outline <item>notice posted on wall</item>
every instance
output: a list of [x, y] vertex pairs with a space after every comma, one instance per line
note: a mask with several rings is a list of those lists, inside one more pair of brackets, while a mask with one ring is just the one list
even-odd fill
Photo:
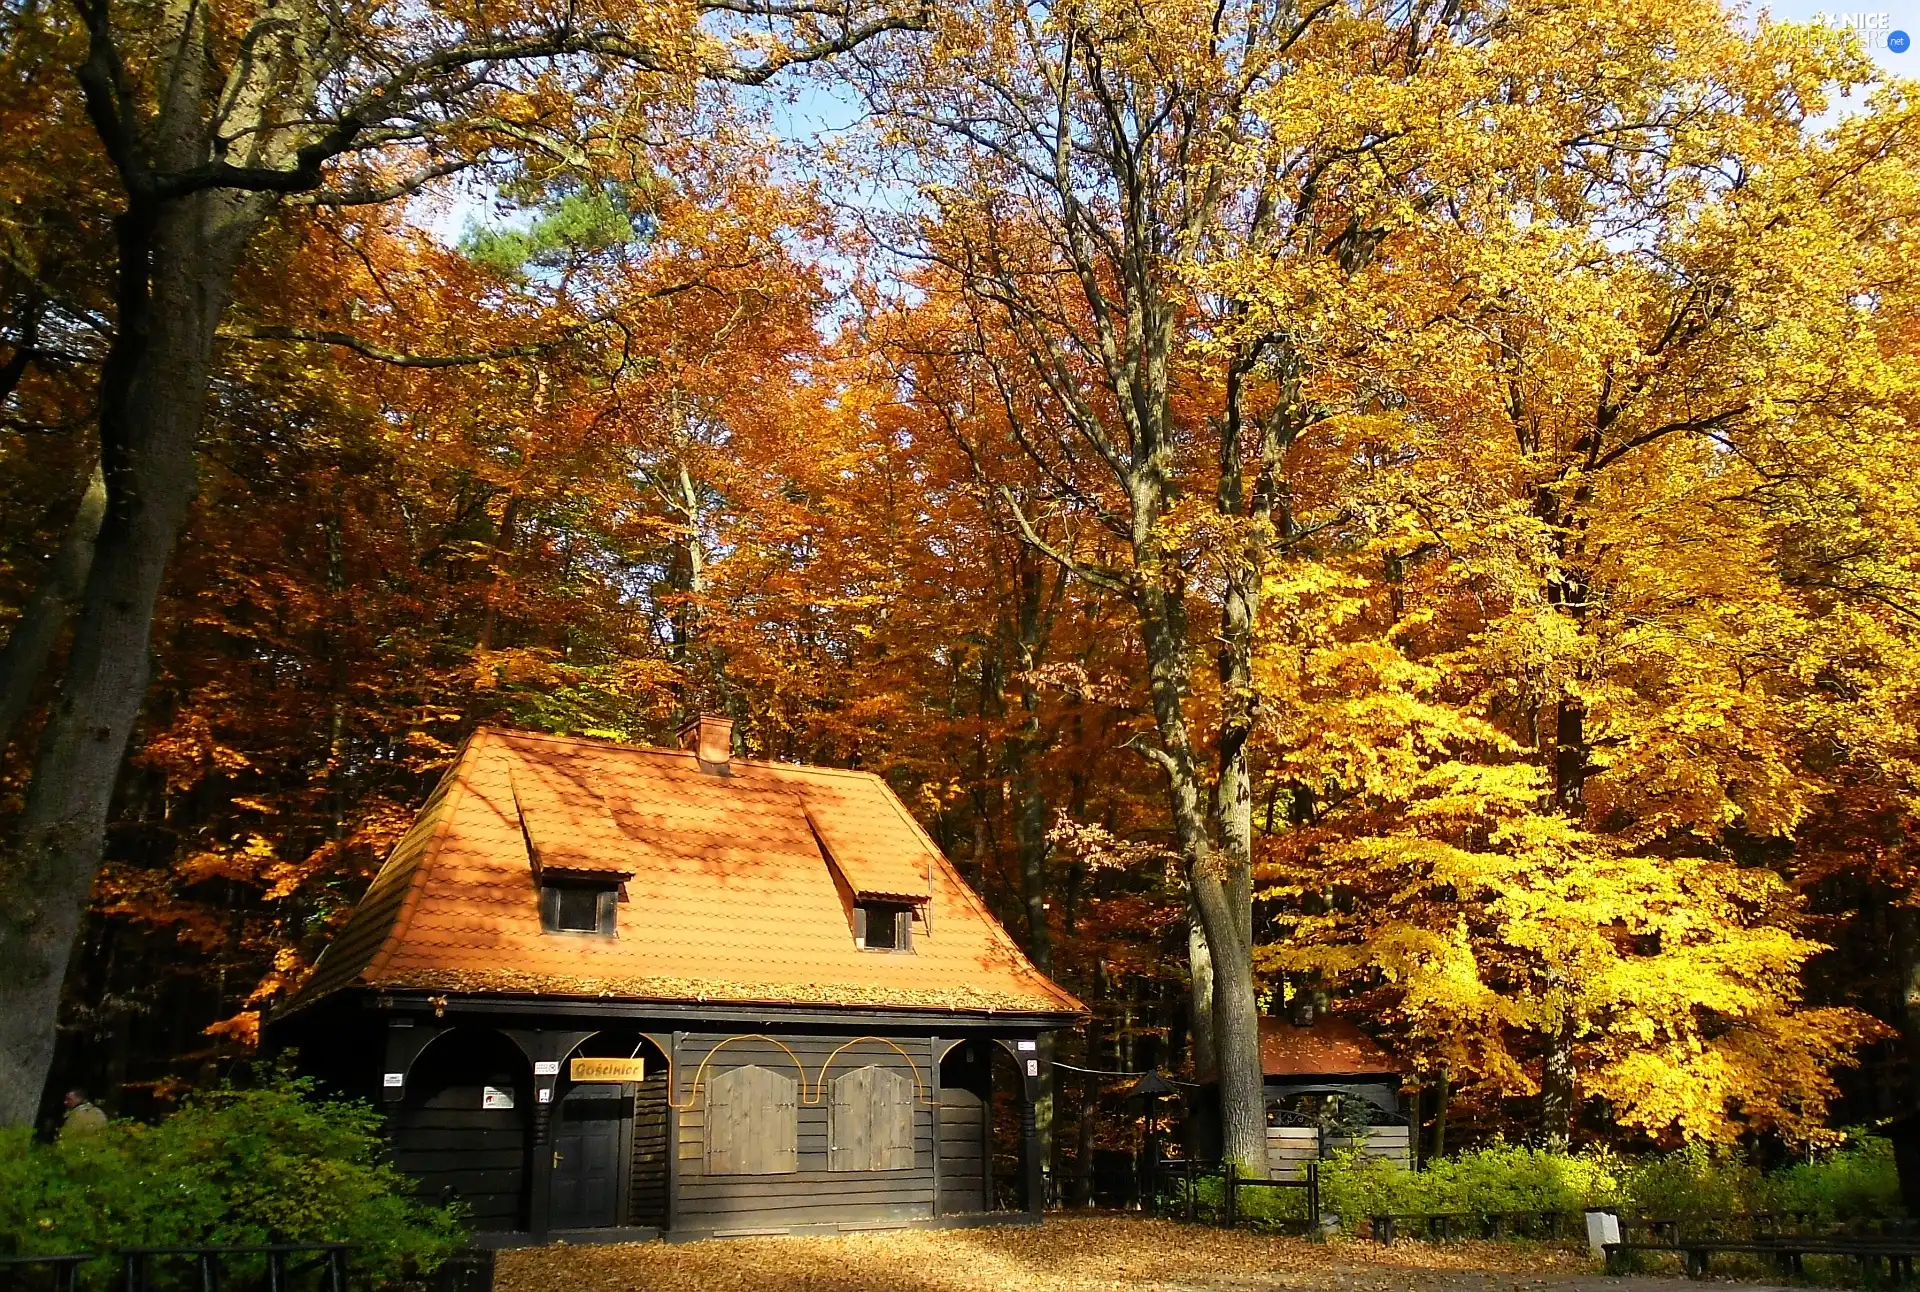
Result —
[[512, 1089], [489, 1086], [483, 1086], [483, 1109], [500, 1109], [509, 1110], [515, 1107], [514, 1093]]

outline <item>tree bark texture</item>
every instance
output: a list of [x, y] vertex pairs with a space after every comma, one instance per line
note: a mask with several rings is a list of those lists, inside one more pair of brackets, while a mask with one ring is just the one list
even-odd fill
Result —
[[73, 517], [40, 582], [11, 631], [0, 655], [0, 752], [9, 745], [16, 724], [26, 712], [63, 630], [71, 619], [85, 588], [106, 503], [106, 486], [103, 471], [96, 464]]
[[1197, 910], [1190, 899], [1187, 915], [1187, 935], [1190, 977], [1189, 992], [1190, 1027], [1192, 1046], [1193, 1069], [1198, 1079], [1208, 1080], [1217, 1072], [1217, 1054], [1213, 1032], [1213, 976], [1211, 956]]
[[1863, 892], [1857, 905], [1864, 911], [1877, 909], [1885, 912], [1884, 936], [1888, 939], [1898, 983], [1897, 1022], [1906, 1062], [1904, 1087], [1895, 1088], [1895, 1114], [1886, 1132], [1894, 1145], [1894, 1156], [1902, 1202], [1911, 1214], [1920, 1214], [1920, 912], [1899, 899], [1899, 895], [1882, 891], [1871, 896]]
[[215, 334], [242, 251], [264, 216], [263, 204], [204, 193], [160, 205], [134, 200], [119, 220], [119, 324], [102, 373], [100, 426], [105, 505], [63, 679], [51, 706], [20, 824], [15, 860], [0, 888], [0, 1125], [31, 1122], [51, 1063], [61, 987], [102, 854], [107, 817], [118, 771], [146, 691], [151, 625], [167, 564], [195, 493], [195, 447], [205, 409]]
[[1575, 1069], [1570, 1025], [1564, 1025], [1547, 1035], [1541, 1086], [1541, 1132], [1546, 1139], [1563, 1143], [1569, 1139], [1573, 1121], [1575, 1090]]
[[1185, 615], [1178, 598], [1154, 582], [1141, 582], [1137, 596], [1149, 669], [1149, 686], [1162, 745], [1156, 755], [1167, 775], [1172, 818], [1181, 856], [1185, 859], [1190, 900], [1206, 939], [1212, 971], [1212, 1032], [1222, 1112], [1222, 1155], [1246, 1167], [1264, 1167], [1266, 1154], [1263, 1080], [1258, 1045], [1258, 1012], [1251, 965], [1250, 912], [1236, 909], [1238, 895], [1250, 891], [1250, 872], [1244, 862], [1211, 844], [1203, 782], [1194, 757], [1183, 706], [1187, 683]]

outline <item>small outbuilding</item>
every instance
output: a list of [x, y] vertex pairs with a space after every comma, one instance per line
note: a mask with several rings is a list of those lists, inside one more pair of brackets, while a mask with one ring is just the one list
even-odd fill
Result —
[[[1399, 1094], [1406, 1078], [1401, 1066], [1356, 1025], [1315, 1010], [1309, 1002], [1300, 1001], [1286, 1018], [1262, 1017], [1259, 1021], [1270, 1176], [1297, 1176], [1304, 1163], [1350, 1147], [1411, 1163], [1412, 1131]], [[1194, 1090], [1187, 1103], [1181, 1136], [1186, 1152], [1204, 1160], [1216, 1159], [1222, 1150], [1218, 1085], [1207, 1083]]]
[[[1040, 1038], [1085, 1019], [1085, 1007], [1035, 968], [883, 781], [870, 773], [735, 758], [728, 721], [702, 717], [672, 750], [490, 728], [475, 732], [300, 990], [272, 1021], [269, 1036], [339, 1088], [383, 1102], [395, 1162], [430, 1198], [459, 1197], [493, 1242], [604, 1241], [966, 1224], [1037, 1217], [1043, 1190], [1034, 1112], [1046, 1082]], [[996, 1102], [1007, 1112], [998, 1139], [1012, 1169], [995, 1183]]]
[[1267, 1108], [1269, 1166], [1275, 1173], [1297, 1171], [1299, 1163], [1347, 1146], [1411, 1163], [1411, 1129], [1399, 1095], [1406, 1076], [1402, 1066], [1354, 1024], [1300, 1003], [1287, 1019], [1264, 1017], [1260, 1020], [1261, 1055]]

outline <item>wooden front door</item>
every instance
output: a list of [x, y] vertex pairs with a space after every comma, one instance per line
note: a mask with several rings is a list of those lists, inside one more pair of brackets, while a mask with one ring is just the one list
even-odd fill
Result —
[[557, 1107], [552, 1136], [554, 1158], [550, 1188], [549, 1228], [558, 1230], [609, 1227], [619, 1223], [627, 1164], [625, 1151], [633, 1116], [633, 1101], [610, 1091], [606, 1086], [577, 1086]]

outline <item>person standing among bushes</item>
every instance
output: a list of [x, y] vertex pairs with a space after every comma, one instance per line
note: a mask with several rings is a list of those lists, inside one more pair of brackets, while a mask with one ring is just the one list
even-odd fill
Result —
[[76, 1087], [67, 1092], [63, 1100], [66, 1111], [59, 1133], [59, 1140], [64, 1141], [95, 1136], [106, 1128], [108, 1121], [107, 1113], [88, 1100], [84, 1091]]

